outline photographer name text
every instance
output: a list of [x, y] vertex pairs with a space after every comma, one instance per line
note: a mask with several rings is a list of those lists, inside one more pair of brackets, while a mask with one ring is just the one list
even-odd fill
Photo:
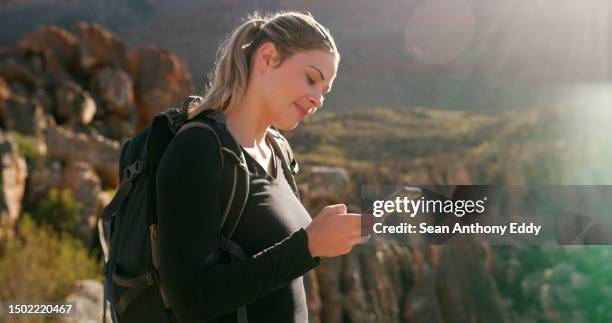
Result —
[[382, 223], [377, 223], [373, 225], [373, 229], [374, 233], [384, 234], [388, 233], [393, 234], [414, 234], [418, 233], [423, 234], [492, 234], [502, 236], [506, 234], [527, 234], [536, 236], [540, 233], [542, 226], [531, 223], [517, 223], [514, 222], [503, 225], [483, 225], [479, 223], [473, 223], [468, 225], [459, 223], [452, 225], [430, 225], [426, 223], [415, 224], [409, 223], [403, 223], [391, 225], [386, 225]]

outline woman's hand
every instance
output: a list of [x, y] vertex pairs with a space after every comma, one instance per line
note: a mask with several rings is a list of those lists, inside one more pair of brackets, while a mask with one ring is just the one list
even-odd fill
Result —
[[347, 207], [343, 204], [325, 206], [321, 211], [306, 228], [308, 239], [308, 247], [313, 257], [333, 257], [346, 254], [350, 252], [354, 246], [362, 241], [361, 234], [361, 214], [347, 213]]

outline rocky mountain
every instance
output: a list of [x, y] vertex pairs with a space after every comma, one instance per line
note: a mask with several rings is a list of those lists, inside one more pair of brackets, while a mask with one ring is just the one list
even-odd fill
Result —
[[[191, 78], [183, 61], [173, 53], [153, 47], [135, 48], [128, 54], [123, 41], [107, 30], [96, 24], [78, 23], [73, 33], [55, 26], [42, 26], [24, 35], [14, 47], [6, 49], [0, 53], [0, 85], [3, 95], [0, 104], [0, 120], [7, 156], [15, 155], [10, 163], [15, 169], [9, 174], [17, 174], [5, 178], [5, 184], [10, 180], [16, 187], [3, 190], [7, 197], [7, 214], [2, 214], [2, 220], [9, 219], [9, 225], [13, 224], [20, 212], [20, 207], [11, 205], [20, 201], [25, 191], [24, 200], [31, 203], [41, 200], [51, 188], [71, 189], [80, 201], [85, 203], [83, 218], [82, 239], [91, 242], [90, 232], [95, 224], [95, 218], [108, 198], [103, 190], [115, 187], [118, 182], [117, 163], [121, 141], [148, 125], [156, 113], [175, 104], [193, 91]], [[23, 163], [23, 154], [28, 162], [27, 169]], [[22, 145], [18, 150], [16, 144]]]
[[417, 106], [436, 107], [448, 110], [479, 111], [527, 110], [541, 106], [557, 105], [558, 91], [588, 83], [608, 82], [611, 69], [608, 58], [611, 48], [606, 36], [612, 20], [610, 4], [604, 1], [592, 0], [575, 3], [561, 3], [551, 0], [516, 4], [512, 1], [455, 0], [447, 1], [394, 0], [379, 2], [370, 0], [317, 2], [299, 0], [173, 1], [129, 0], [96, 1], [90, 0], [52, 1], [42, 0], [16, 1], [6, 3], [0, 7], [0, 45], [12, 44], [24, 34], [39, 25], [52, 24], [69, 29], [80, 20], [98, 22], [125, 40], [129, 46], [155, 45], [173, 52], [186, 61], [197, 91], [201, 91], [208, 72], [212, 67], [215, 50], [225, 35], [249, 12], [288, 9], [308, 10], [333, 32], [342, 56], [338, 79], [325, 104], [334, 111], [348, 111], [360, 107], [380, 106], [391, 107]]

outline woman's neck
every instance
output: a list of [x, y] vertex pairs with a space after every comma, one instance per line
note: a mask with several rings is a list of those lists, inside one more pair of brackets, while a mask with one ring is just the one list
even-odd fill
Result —
[[248, 97], [246, 97], [241, 103], [230, 109], [228, 114], [226, 114], [227, 126], [232, 134], [241, 146], [245, 148], [251, 148], [262, 147], [265, 143], [265, 139], [270, 123], [265, 116], [261, 113], [262, 109], [255, 104], [249, 102]]

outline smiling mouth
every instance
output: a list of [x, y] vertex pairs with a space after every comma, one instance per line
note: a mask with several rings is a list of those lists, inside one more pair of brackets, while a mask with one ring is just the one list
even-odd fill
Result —
[[308, 111], [299, 105], [300, 104], [295, 103], [296, 108], [298, 111], [301, 117], [304, 118], [308, 115]]

